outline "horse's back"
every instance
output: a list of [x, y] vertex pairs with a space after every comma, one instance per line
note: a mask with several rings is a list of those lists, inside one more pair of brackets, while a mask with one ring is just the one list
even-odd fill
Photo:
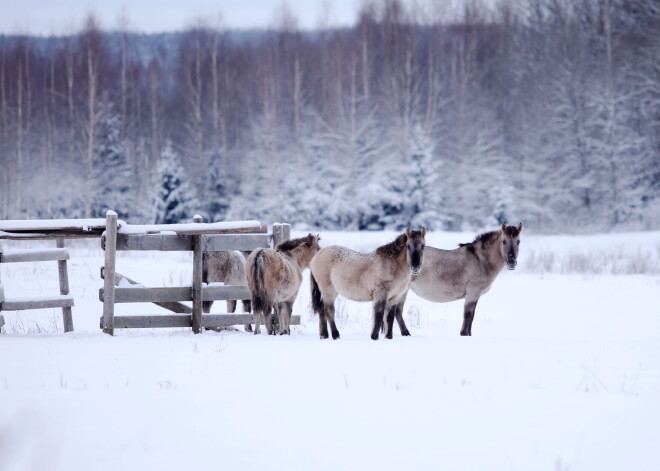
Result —
[[438, 249], [430, 246], [425, 246], [421, 273], [412, 279], [410, 287], [414, 293], [425, 299], [436, 302], [450, 302], [465, 297], [467, 286], [470, 280], [470, 272], [474, 270], [473, 264], [475, 260], [470, 260], [468, 256], [473, 257], [473, 255], [464, 253], [467, 251], [461, 249], [449, 250]]
[[373, 253], [367, 254], [340, 246], [329, 246], [320, 250], [312, 260], [310, 266], [313, 274], [322, 291], [333, 290], [347, 298], [356, 301], [373, 301], [374, 294], [377, 290], [377, 286], [382, 279], [382, 271]]
[[[302, 278], [300, 271], [295, 264], [284, 256], [273, 249], [268, 248], [257, 250], [250, 255], [246, 264], [247, 268], [248, 285], [253, 292], [257, 289], [256, 283], [263, 282], [262, 290], [267, 294], [271, 301], [276, 302], [288, 301], [291, 297], [295, 297], [298, 291]], [[261, 281], [256, 271], [260, 265], [263, 272]]]
[[245, 274], [245, 258], [239, 251], [214, 251], [212, 252], [206, 252], [204, 256], [204, 266], [205, 270], [204, 279], [205, 282], [223, 282], [229, 284], [235, 284], [242, 285], [246, 283]]

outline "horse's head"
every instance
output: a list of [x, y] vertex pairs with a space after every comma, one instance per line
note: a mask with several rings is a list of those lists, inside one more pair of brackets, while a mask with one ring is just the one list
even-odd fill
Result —
[[320, 249], [319, 241], [321, 240], [320, 236], [318, 234], [316, 235], [311, 234], [313, 233], [309, 233], [304, 244], [306, 248], [308, 248], [312, 256], [317, 253]]
[[501, 239], [500, 250], [502, 257], [505, 259], [508, 270], [512, 270], [516, 268], [520, 241], [520, 234], [522, 230], [522, 222], [517, 226], [507, 226], [506, 224], [502, 224], [501, 230], [502, 234]]
[[417, 275], [420, 273], [422, 266], [423, 255], [425, 244], [426, 227], [419, 230], [412, 230], [409, 228], [406, 229], [406, 247], [411, 268], [413, 275]]

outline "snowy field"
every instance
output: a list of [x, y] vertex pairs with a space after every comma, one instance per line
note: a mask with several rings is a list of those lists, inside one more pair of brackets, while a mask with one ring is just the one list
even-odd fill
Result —
[[[475, 470], [660, 470], [660, 232], [583, 236], [529, 236], [523, 231], [517, 271], [504, 271], [477, 307], [472, 338], [459, 337], [463, 303], [433, 304], [410, 294], [404, 310], [412, 337], [388, 340], [370, 341], [371, 305], [340, 301], [337, 309], [341, 340], [318, 340], [318, 322], [311, 312], [307, 273], [293, 312], [303, 318], [290, 337], [255, 336], [239, 330], [193, 335], [188, 329], [120, 330], [114, 338], [100, 333], [99, 270], [104, 258], [96, 240], [72, 244], [69, 277], [76, 305], [73, 309], [75, 332], [63, 334], [60, 310], [4, 312], [6, 335], [0, 335], [0, 470], [220, 470], [464, 469]], [[182, 285], [191, 283], [191, 253], [119, 253], [117, 271], [150, 286]], [[7, 296], [58, 293], [56, 262], [2, 265], [2, 280]], [[321, 246], [339, 243], [365, 252], [393, 239], [394, 233], [321, 233]], [[427, 244], [447, 249], [472, 240], [475, 234], [433, 233], [427, 237]], [[144, 314], [165, 311], [151, 305], [118, 305], [117, 314]], [[212, 312], [224, 312], [225, 302], [217, 302]], [[21, 248], [42, 246], [46, 243], [22, 243]], [[20, 245], [4, 242], [6, 250]]]

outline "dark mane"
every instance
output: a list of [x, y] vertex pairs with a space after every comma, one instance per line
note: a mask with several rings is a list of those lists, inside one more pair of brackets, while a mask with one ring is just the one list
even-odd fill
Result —
[[458, 247], [466, 247], [467, 250], [474, 253], [476, 248], [479, 247], [483, 249], [487, 247], [500, 237], [502, 231], [498, 230], [492, 231], [480, 234], [470, 243], [460, 243]]
[[308, 236], [300, 238], [294, 239], [289, 239], [282, 242], [275, 247], [275, 250], [282, 252], [287, 252], [292, 250], [309, 241]]
[[382, 246], [378, 247], [375, 252], [379, 255], [383, 256], [392, 257], [398, 256], [403, 248], [405, 247], [407, 238], [405, 233], [400, 235], [392, 242]]

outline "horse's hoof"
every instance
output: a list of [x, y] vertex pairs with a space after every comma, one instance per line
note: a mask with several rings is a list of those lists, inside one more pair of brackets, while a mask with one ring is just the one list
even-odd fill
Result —
[[328, 338], [328, 334], [327, 333], [325, 334], [321, 333], [323, 334], [320, 334], [320, 339], [326, 339]]
[[463, 336], [471, 336], [471, 334], [470, 333], [461, 331], [460, 335]]
[[249, 323], [247, 326], [246, 324], [244, 328], [246, 332], [252, 332], [253, 330], [251, 325]]
[[393, 337], [393, 335], [392, 334], [388, 334], [387, 333], [386, 338], [391, 340]]
[[340, 336], [339, 332], [335, 332], [337, 333], [333, 333], [332, 337], [334, 341], [335, 340], [340, 338]]
[[254, 330], [254, 335], [257, 335], [261, 333], [260, 330]]
[[379, 336], [377, 332], [376, 334], [372, 334], [371, 337], [372, 340], [378, 340], [379, 338]]
[[409, 331], [405, 331], [400, 335], [405, 336], [411, 336], [411, 333]]

